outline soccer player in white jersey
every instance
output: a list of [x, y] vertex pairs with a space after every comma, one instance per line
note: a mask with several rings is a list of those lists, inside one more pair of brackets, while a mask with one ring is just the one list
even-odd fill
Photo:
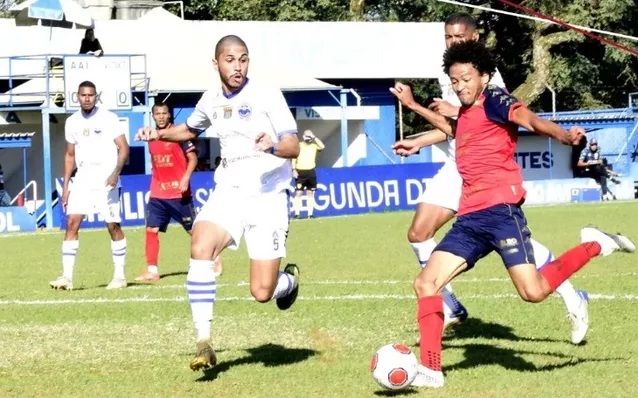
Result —
[[[443, 166], [428, 185], [427, 189], [419, 199], [417, 209], [408, 233], [408, 239], [421, 266], [425, 267], [436, 244], [433, 236], [439, 229], [454, 217], [457, 211], [461, 193], [462, 180], [457, 170], [455, 158], [455, 141], [439, 130], [433, 130], [414, 139], [401, 140], [393, 145], [394, 152], [402, 156], [409, 156], [416, 153], [422, 148], [448, 140], [448, 156]], [[573, 344], [580, 344], [585, 337], [588, 329], [588, 296], [586, 292], [575, 289], [567, 279], [556, 291], [563, 299], [572, 328], [571, 340]], [[469, 14], [457, 13], [447, 18], [445, 24], [445, 38], [447, 47], [457, 42], [468, 40], [478, 40], [479, 36], [476, 30], [476, 22]], [[434, 101], [428, 108], [450, 118], [456, 118], [460, 106], [460, 102], [447, 75], [442, 75], [439, 79], [443, 98]], [[464, 321], [468, 315], [467, 311], [454, 294], [451, 285], [447, 284], [443, 290], [445, 327]], [[391, 89], [404, 105], [426, 119], [428, 118], [425, 112], [418, 110], [424, 108], [415, 102], [409, 87], [405, 86], [401, 93]], [[553, 260], [554, 256], [549, 249], [532, 239], [536, 263], [539, 269]], [[505, 88], [501, 75], [497, 71], [489, 83]]]
[[[129, 154], [129, 146], [125, 136], [127, 132], [122, 129], [117, 115], [107, 109], [96, 107], [97, 92], [94, 83], [85, 80], [79, 85], [77, 96], [81, 109], [68, 118], [65, 125], [66, 150], [65, 154], [63, 191], [61, 202], [67, 216], [67, 224], [62, 249], [63, 274], [57, 279], [49, 283], [54, 289], [72, 290], [74, 265], [79, 246], [78, 235], [82, 220], [88, 214], [98, 213], [105, 221], [110, 235], [114, 273], [112, 281], [107, 285], [107, 290], [127, 287], [125, 275], [126, 238], [121, 228], [120, 203], [120, 174]], [[77, 170], [72, 185], [70, 183], [72, 172], [76, 166]]]
[[221, 84], [205, 92], [185, 123], [161, 130], [142, 127], [135, 138], [139, 140], [159, 140], [180, 142], [194, 139], [200, 135], [220, 137], [222, 162], [214, 174], [216, 185], [214, 191], [195, 219], [192, 236], [191, 256], [187, 278], [187, 290], [197, 335], [196, 354], [190, 365], [192, 370], [206, 369], [216, 364], [216, 357], [211, 342], [211, 327], [216, 290], [213, 261], [226, 248], [236, 250], [244, 236], [250, 262], [250, 292], [257, 302], [265, 303], [275, 299], [279, 309], [286, 310], [295, 302], [298, 292], [299, 271], [296, 265], [290, 263], [280, 272], [281, 259], [286, 256], [286, 241], [290, 216], [289, 197], [292, 190], [292, 169], [290, 160], [298, 156], [300, 149], [296, 123], [280, 90], [248, 79], [249, 54], [245, 42], [236, 35], [224, 36], [216, 45], [213, 66], [219, 73]]

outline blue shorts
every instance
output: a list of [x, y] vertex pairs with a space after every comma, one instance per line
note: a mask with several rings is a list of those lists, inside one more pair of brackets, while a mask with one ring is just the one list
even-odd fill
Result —
[[192, 198], [162, 199], [150, 197], [146, 210], [146, 227], [157, 228], [162, 232], [166, 232], [168, 225], [172, 219], [181, 224], [186, 231], [191, 231], [196, 214], [192, 202]]
[[468, 270], [472, 268], [478, 260], [495, 251], [500, 255], [506, 268], [522, 264], [534, 264], [535, 260], [531, 240], [531, 234], [521, 207], [516, 205], [501, 204], [479, 211], [459, 216], [443, 239], [434, 250], [448, 252], [466, 260]]

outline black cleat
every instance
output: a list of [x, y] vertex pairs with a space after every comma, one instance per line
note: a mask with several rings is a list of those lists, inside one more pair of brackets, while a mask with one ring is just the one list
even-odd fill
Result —
[[277, 307], [281, 310], [286, 310], [290, 308], [294, 304], [296, 300], [298, 295], [299, 285], [299, 269], [296, 264], [287, 264], [283, 272], [287, 273], [293, 276], [295, 286], [291, 293], [286, 296], [276, 299]]

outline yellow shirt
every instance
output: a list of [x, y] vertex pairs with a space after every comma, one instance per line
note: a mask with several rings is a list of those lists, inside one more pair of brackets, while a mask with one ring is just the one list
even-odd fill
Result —
[[299, 156], [295, 159], [293, 159], [292, 165], [294, 170], [313, 170], [316, 166], [316, 159], [318, 151], [320, 151], [319, 146], [314, 142], [307, 143], [305, 142], [300, 142], [300, 151]]

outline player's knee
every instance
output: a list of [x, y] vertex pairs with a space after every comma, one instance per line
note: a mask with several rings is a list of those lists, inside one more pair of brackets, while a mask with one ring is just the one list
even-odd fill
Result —
[[155, 227], [147, 227], [146, 230], [147, 233], [158, 234], [159, 232], [159, 228]]
[[436, 282], [425, 278], [421, 274], [415, 278], [413, 283], [413, 287], [417, 297], [421, 297], [432, 296], [437, 294], [441, 287], [442, 286], [437, 286]]
[[208, 260], [213, 259], [214, 249], [203, 243], [198, 241], [193, 240], [191, 246], [191, 258], [198, 260]]
[[423, 225], [418, 227], [412, 226], [410, 228], [407, 235], [409, 243], [416, 243], [423, 242], [430, 239], [434, 237], [435, 231], [433, 227], [428, 225]]
[[522, 299], [527, 302], [534, 303], [538, 303], [546, 299], [548, 295], [548, 293], [544, 291], [540, 288], [534, 287], [526, 287], [520, 290], [519, 289], [519, 294]]
[[261, 303], [265, 303], [271, 300], [272, 297], [275, 289], [271, 289], [260, 286], [251, 286], [250, 290], [252, 295], [256, 301]]

